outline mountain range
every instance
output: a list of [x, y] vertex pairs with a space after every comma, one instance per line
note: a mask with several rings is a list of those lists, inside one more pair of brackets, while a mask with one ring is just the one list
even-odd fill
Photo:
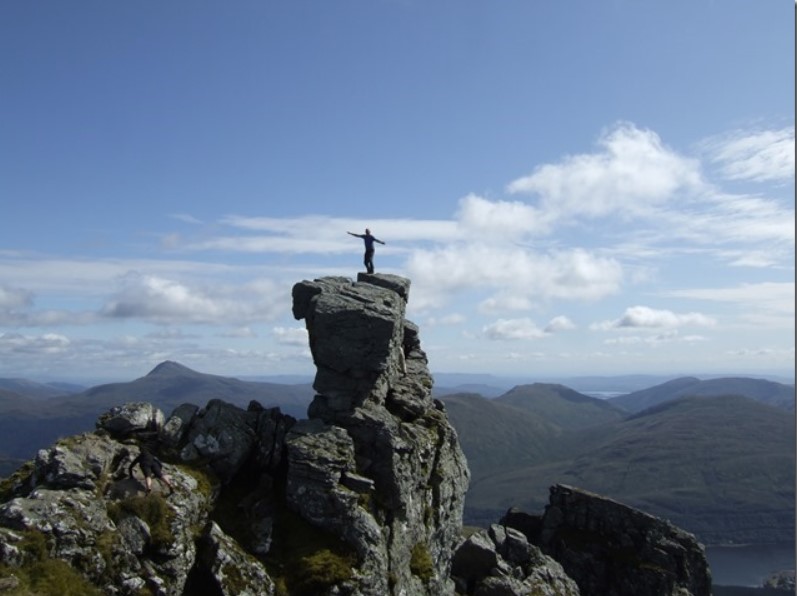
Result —
[[168, 414], [182, 403], [203, 404], [212, 399], [220, 399], [244, 408], [253, 400], [266, 407], [280, 407], [282, 412], [298, 418], [305, 418], [307, 406], [315, 394], [310, 384], [291, 385], [239, 380], [234, 378], [201, 373], [173, 361], [166, 361], [156, 366], [149, 374], [130, 382], [103, 384], [70, 394], [61, 388], [17, 379], [0, 379], [0, 476], [8, 475], [22, 463], [35, 455], [37, 450], [50, 444], [60, 437], [91, 430], [99, 414], [114, 406], [132, 402], [150, 402]]
[[706, 543], [789, 541], [794, 537], [795, 434], [793, 413], [740, 395], [677, 397], [637, 413], [625, 412], [611, 403], [581, 395], [575, 402], [572, 390], [559, 386], [535, 385], [519, 387], [492, 401], [476, 395], [447, 396], [443, 400], [473, 472], [465, 511], [466, 521], [478, 526], [514, 505], [529, 511], [543, 507], [546, 489], [553, 482], [564, 482], [606, 495], [666, 518], [696, 534]]
[[[512, 505], [531, 510], [543, 508], [548, 486], [562, 482], [604, 494], [668, 519], [695, 533], [706, 543], [791, 541], [794, 534], [794, 386], [746, 377], [701, 380], [684, 376], [609, 399], [591, 397], [562, 384], [542, 383], [515, 386], [507, 391], [479, 394], [480, 380], [438, 393], [458, 434], [472, 474], [465, 510], [466, 521], [477, 526], [495, 520]], [[38, 450], [60, 437], [92, 429], [98, 415], [113, 406], [131, 402], [151, 402], [167, 414], [184, 402], [202, 404], [216, 398], [244, 407], [254, 400], [267, 407], [279, 406], [283, 412], [302, 419], [315, 393], [310, 383], [286, 384], [243, 380], [197, 372], [169, 360], [156, 366], [149, 374], [130, 382], [100, 385], [86, 389], [58, 384], [42, 385], [18, 379], [0, 379], [0, 477], [9, 474]]]

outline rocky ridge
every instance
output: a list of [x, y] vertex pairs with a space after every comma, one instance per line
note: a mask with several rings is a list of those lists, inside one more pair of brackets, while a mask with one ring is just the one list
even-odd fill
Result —
[[[216, 399], [203, 406], [183, 404], [167, 416], [148, 402], [113, 407], [97, 421], [97, 431], [60, 440], [0, 485], [0, 592], [190, 595], [454, 595], [575, 594], [697, 595], [710, 594], [710, 578], [702, 549], [694, 538], [652, 517], [571, 487], [554, 487], [546, 514], [537, 517], [510, 511], [502, 521], [463, 539], [462, 512], [469, 476], [467, 464], [442, 403], [431, 398], [432, 382], [416, 325], [405, 319], [410, 282], [397, 276], [361, 274], [355, 283], [347, 278], [322, 278], [293, 286], [293, 315], [305, 321], [317, 373], [307, 419], [299, 420], [252, 402], [246, 410]], [[127, 474], [131, 463], [145, 445], [160, 456], [176, 490], [168, 497], [157, 485], [151, 494], [144, 494], [142, 481]], [[642, 569], [645, 581], [633, 582]]]

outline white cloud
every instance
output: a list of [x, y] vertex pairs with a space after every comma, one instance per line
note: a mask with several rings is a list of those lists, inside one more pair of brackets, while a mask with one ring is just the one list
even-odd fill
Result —
[[47, 333], [39, 335], [25, 335], [13, 333], [2, 333], [0, 336], [0, 354], [7, 356], [14, 354], [25, 355], [38, 354], [51, 355], [65, 351], [69, 347], [71, 342], [67, 337], [60, 334], [51, 333]]
[[426, 319], [426, 325], [431, 326], [439, 326], [444, 325], [448, 326], [461, 324], [466, 320], [464, 316], [458, 313], [450, 313], [441, 317], [430, 317]]
[[549, 223], [547, 216], [538, 209], [523, 202], [493, 201], [471, 194], [461, 199], [456, 216], [459, 225], [464, 229], [466, 237], [471, 237], [481, 240], [488, 238], [495, 238], [505, 242], [510, 239], [549, 232]]
[[0, 311], [9, 311], [29, 307], [33, 301], [33, 296], [31, 292], [20, 288], [15, 288], [8, 286], [0, 285]]
[[752, 317], [757, 313], [764, 313], [764, 317], [758, 319], [765, 322], [769, 317], [769, 323], [773, 325], [784, 325], [784, 319], [790, 319], [792, 327], [795, 313], [795, 282], [765, 282], [753, 284], [743, 284], [732, 287], [706, 288], [691, 288], [669, 292], [668, 296], [708, 301], [733, 304], [748, 317]]
[[752, 196], [716, 193], [706, 197], [701, 207], [670, 214], [668, 223], [674, 234], [697, 244], [758, 243], [767, 246], [770, 253], [780, 244], [793, 247], [795, 234], [794, 228], [795, 220], [794, 210], [785, 208], [774, 201]]
[[293, 254], [338, 254], [350, 252], [357, 241], [346, 232], [362, 233], [367, 226], [377, 238], [386, 242], [386, 247], [380, 247], [380, 251], [400, 252], [407, 249], [402, 244], [423, 241], [445, 242], [460, 239], [463, 234], [454, 220], [435, 220], [379, 219], [366, 221], [347, 218], [320, 216], [309, 216], [297, 218], [273, 218], [230, 215], [222, 219], [221, 224], [259, 234], [247, 236], [219, 236], [188, 244], [189, 250], [225, 250], [233, 252], [273, 252]]
[[258, 337], [257, 333], [249, 326], [241, 326], [219, 334], [221, 337], [232, 338], [254, 338]]
[[680, 190], [697, 188], [702, 185], [698, 161], [680, 155], [665, 146], [655, 132], [639, 128], [629, 123], [621, 123], [602, 135], [598, 141], [599, 153], [569, 156], [559, 164], [548, 164], [537, 167], [531, 174], [511, 182], [506, 189], [511, 193], [526, 193], [539, 195], [542, 209], [560, 216], [599, 217], [616, 214], [625, 217], [633, 215], [648, 215], [651, 207], [668, 201]]
[[201, 225], [203, 222], [197, 218], [189, 214], [183, 213], [177, 213], [169, 215], [170, 217], [179, 221], [190, 224], [195, 225]]
[[11, 327], [44, 327], [64, 324], [83, 325], [93, 322], [97, 319], [93, 313], [50, 309], [44, 310], [33, 310], [34, 298], [33, 292], [24, 289], [7, 286], [0, 286], [0, 325], [5, 325]]
[[[501, 292], [492, 304], [506, 304], [510, 295], [517, 305], [525, 306], [525, 300], [544, 301], [552, 299], [579, 300], [594, 300], [616, 293], [620, 288], [623, 277], [622, 267], [616, 260], [595, 255], [581, 249], [552, 251], [542, 254], [514, 246], [499, 246], [473, 243], [466, 245], [453, 245], [433, 250], [419, 250], [411, 254], [406, 264], [407, 274], [413, 281], [414, 292], [432, 294], [437, 298], [428, 302], [438, 304], [450, 293], [470, 289], [496, 288]], [[488, 302], [482, 306], [489, 308], [492, 303]]]
[[794, 180], [795, 171], [795, 128], [791, 126], [776, 130], [764, 130], [752, 131], [740, 130], [707, 140], [702, 146], [714, 163], [718, 164], [723, 175], [731, 180], [776, 181]]
[[285, 292], [275, 293], [273, 283], [259, 282], [237, 286], [216, 285], [205, 287], [151, 275], [130, 274], [126, 277], [123, 289], [107, 302], [102, 311], [103, 315], [110, 318], [136, 318], [163, 324], [171, 324], [179, 322], [194, 323], [225, 324], [266, 320], [282, 314], [288, 300], [281, 298]]
[[305, 327], [293, 327], [289, 328], [283, 327], [275, 327], [273, 330], [273, 334], [279, 344], [308, 347], [308, 335]]
[[671, 311], [654, 309], [644, 306], [636, 306], [627, 308], [624, 314], [618, 319], [594, 324], [590, 327], [596, 330], [631, 328], [673, 328], [690, 325], [703, 326], [713, 326], [717, 321], [703, 314], [694, 312], [683, 314], [678, 314]]
[[555, 317], [549, 321], [544, 330], [547, 333], [553, 333], [563, 331], [571, 330], [576, 328], [576, 325], [566, 316], [561, 315], [556, 317]]
[[707, 341], [705, 337], [697, 335], [680, 336], [678, 330], [671, 330], [659, 334], [643, 336], [624, 336], [606, 339], [603, 343], [607, 345], [646, 345], [655, 347], [661, 345], [675, 342], [686, 343], [694, 343]]
[[537, 339], [545, 337], [547, 334], [536, 326], [534, 322], [526, 318], [519, 319], [500, 319], [493, 323], [484, 327], [483, 332], [488, 339], [495, 340], [516, 340]]
[[488, 314], [499, 313], [509, 311], [521, 311], [530, 310], [533, 306], [532, 300], [527, 296], [502, 292], [500, 292], [495, 295], [482, 301], [479, 305], [478, 309], [480, 313]]

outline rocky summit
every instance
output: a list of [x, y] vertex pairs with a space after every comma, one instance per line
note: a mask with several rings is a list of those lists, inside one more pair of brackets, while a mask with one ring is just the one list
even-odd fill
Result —
[[[356, 281], [338, 277], [298, 282], [293, 289], [293, 315], [305, 323], [317, 373], [307, 419], [298, 420], [252, 401], [246, 409], [215, 399], [202, 406], [185, 402], [167, 416], [152, 404], [141, 402], [114, 407], [99, 418], [94, 432], [62, 439], [0, 483], [0, 594], [210, 595], [298, 595], [427, 596], [452, 595], [710, 595], [710, 577], [702, 548], [691, 536], [658, 519], [572, 487], [554, 487], [545, 515], [536, 516], [513, 510], [491, 527], [463, 532], [462, 513], [470, 472], [442, 403], [431, 398], [432, 380], [416, 326], [405, 318], [410, 280], [385, 274], [360, 274]], [[155, 481], [149, 492], [135, 463], [142, 451], [156, 455], [169, 483]]]

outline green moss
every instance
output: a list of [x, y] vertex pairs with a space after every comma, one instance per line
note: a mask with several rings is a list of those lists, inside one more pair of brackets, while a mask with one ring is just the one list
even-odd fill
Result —
[[353, 561], [349, 557], [342, 556], [327, 549], [322, 549], [311, 555], [300, 559], [296, 570], [300, 572], [292, 578], [292, 593], [309, 596], [320, 593], [326, 588], [350, 579], [353, 575], [352, 565]]
[[175, 515], [160, 495], [153, 493], [143, 496], [136, 495], [115, 503], [111, 503], [108, 507], [108, 514], [116, 524], [127, 516], [132, 515], [140, 518], [149, 526], [152, 545], [157, 548], [168, 548], [174, 541], [174, 537], [171, 532], [171, 523]]
[[96, 538], [96, 547], [105, 562], [105, 575], [108, 576], [113, 566], [113, 554], [114, 548], [119, 542], [119, 538], [117, 532], [108, 531], [104, 531]]
[[21, 466], [9, 477], [0, 480], [0, 502], [5, 502], [16, 496], [17, 491], [29, 480], [34, 470], [34, 465], [33, 461], [27, 461]]
[[18, 545], [25, 554], [23, 566], [14, 568], [4, 565], [0, 565], [0, 579], [14, 576], [20, 581], [16, 588], [3, 592], [9, 596], [28, 595], [34, 594], [38, 596], [101, 596], [102, 592], [73, 569], [69, 564], [62, 560], [50, 558], [47, 547], [46, 538], [41, 532], [35, 531], [20, 532], [22, 539]]
[[370, 511], [372, 503], [371, 493], [360, 493], [358, 496], [358, 505], [367, 511]]
[[103, 592], [82, 577], [68, 564], [64, 561], [56, 559], [49, 559], [33, 565], [30, 569], [29, 577], [30, 587], [34, 593], [49, 596], [100, 596]]
[[324, 592], [331, 586], [351, 579], [357, 560], [351, 548], [334, 536], [312, 525], [293, 512], [283, 508], [275, 517], [274, 534], [274, 545], [269, 554], [263, 561], [270, 575], [275, 581], [278, 596], [312, 596]]
[[197, 492], [204, 497], [207, 502], [211, 502], [218, 483], [218, 481], [212, 473], [207, 469], [193, 466], [183, 465], [177, 467], [183, 472], [191, 476], [197, 483]]
[[27, 560], [38, 561], [45, 561], [49, 556], [49, 552], [47, 546], [46, 538], [44, 534], [38, 531], [31, 530], [21, 532], [22, 538], [18, 545], [21, 551], [25, 553]]
[[228, 564], [223, 566], [222, 571], [225, 581], [225, 592], [228, 593], [237, 594], [243, 592], [247, 587], [240, 569], [236, 565]]
[[433, 578], [435, 574], [434, 563], [427, 547], [425, 543], [417, 543], [413, 548], [411, 553], [410, 566], [411, 572], [425, 582], [427, 582]]

